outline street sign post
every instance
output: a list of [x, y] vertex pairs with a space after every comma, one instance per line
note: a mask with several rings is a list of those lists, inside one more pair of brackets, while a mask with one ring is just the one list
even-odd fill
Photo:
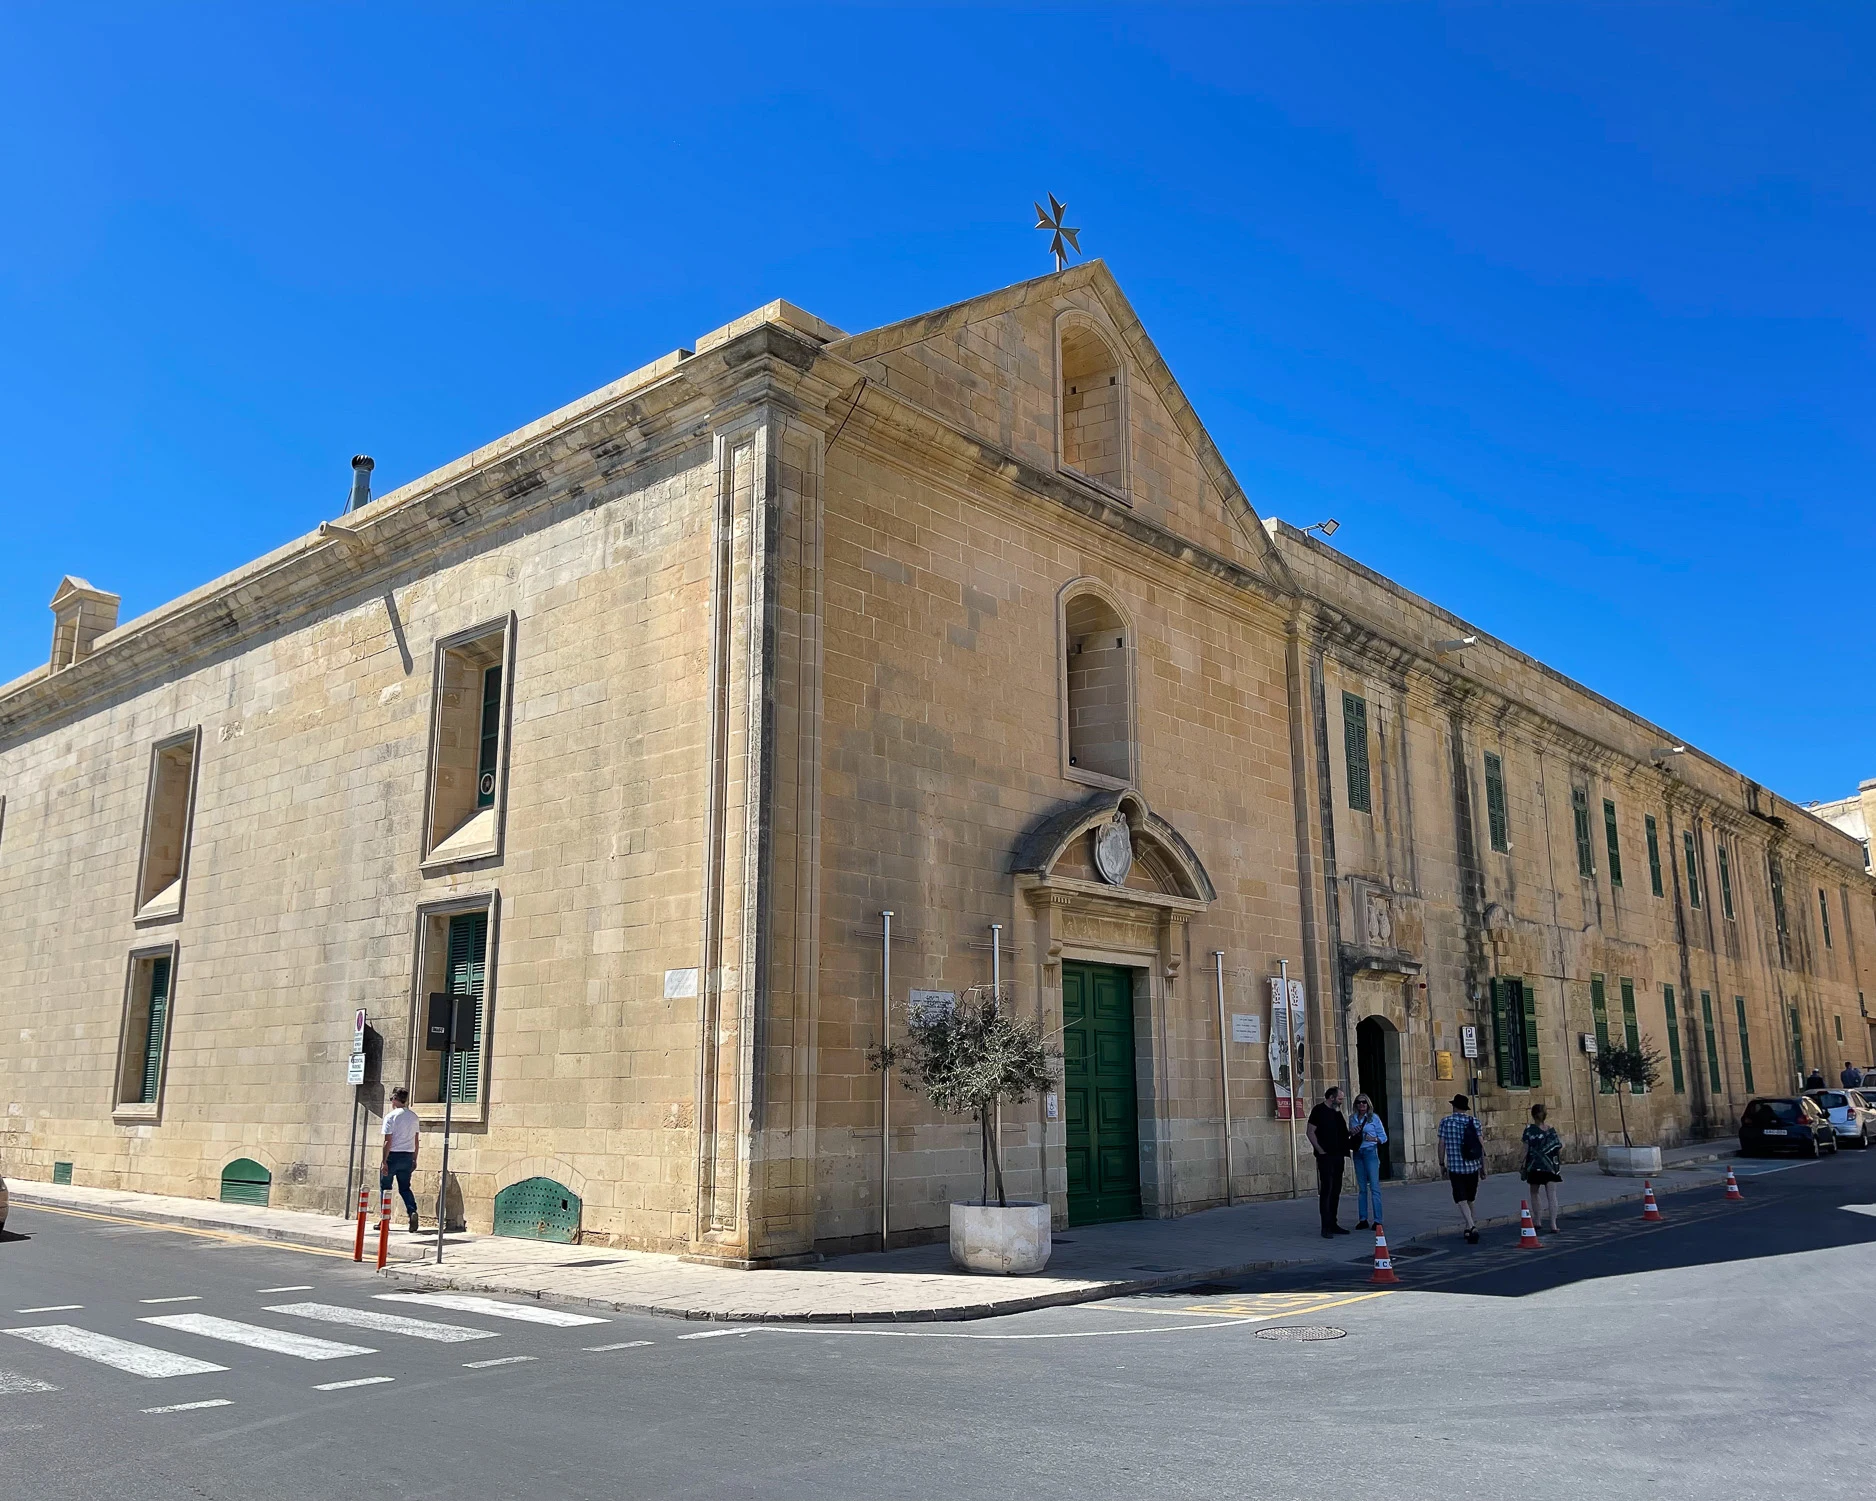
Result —
[[428, 997], [426, 1024], [426, 1050], [442, 1052], [440, 1077], [445, 1106], [444, 1138], [437, 1208], [437, 1264], [443, 1261], [443, 1243], [447, 1212], [448, 1170], [454, 1087], [451, 1075], [452, 1052], [470, 1050], [474, 1044], [477, 998], [467, 994], [431, 993]]
[[1463, 1056], [1471, 1061], [1479, 1057], [1478, 1027], [1469, 1024], [1461, 1026]]

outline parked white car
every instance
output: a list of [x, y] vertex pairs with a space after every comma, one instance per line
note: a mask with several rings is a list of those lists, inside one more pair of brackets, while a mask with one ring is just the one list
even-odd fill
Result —
[[1848, 1141], [1866, 1149], [1876, 1135], [1876, 1109], [1869, 1104], [1861, 1090], [1813, 1089], [1805, 1092], [1828, 1116], [1839, 1141]]

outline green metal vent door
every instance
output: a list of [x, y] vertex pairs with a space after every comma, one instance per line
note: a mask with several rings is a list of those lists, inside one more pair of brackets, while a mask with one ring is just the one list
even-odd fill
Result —
[[220, 1198], [222, 1202], [266, 1207], [269, 1201], [271, 1181], [271, 1173], [257, 1162], [245, 1158], [236, 1160], [225, 1167], [221, 1175]]
[[536, 1177], [518, 1182], [498, 1192], [494, 1205], [494, 1235], [571, 1244], [579, 1242], [583, 1201], [569, 1189], [548, 1177]]

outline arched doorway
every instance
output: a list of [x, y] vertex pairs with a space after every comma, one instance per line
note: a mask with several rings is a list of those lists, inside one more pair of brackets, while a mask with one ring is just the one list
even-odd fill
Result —
[[1403, 1156], [1401, 1137], [1400, 1034], [1388, 1021], [1380, 1017], [1369, 1017], [1359, 1023], [1356, 1030], [1357, 1089], [1368, 1095], [1390, 1138], [1380, 1149], [1381, 1175], [1385, 1180], [1396, 1177], [1395, 1163]]

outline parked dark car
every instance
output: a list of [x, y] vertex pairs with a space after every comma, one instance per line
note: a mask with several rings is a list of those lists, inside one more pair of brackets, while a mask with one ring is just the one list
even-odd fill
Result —
[[1783, 1151], [1813, 1157], [1837, 1151], [1837, 1135], [1828, 1115], [1808, 1097], [1757, 1097], [1749, 1103], [1742, 1115], [1739, 1135], [1741, 1156], [1771, 1155]]

